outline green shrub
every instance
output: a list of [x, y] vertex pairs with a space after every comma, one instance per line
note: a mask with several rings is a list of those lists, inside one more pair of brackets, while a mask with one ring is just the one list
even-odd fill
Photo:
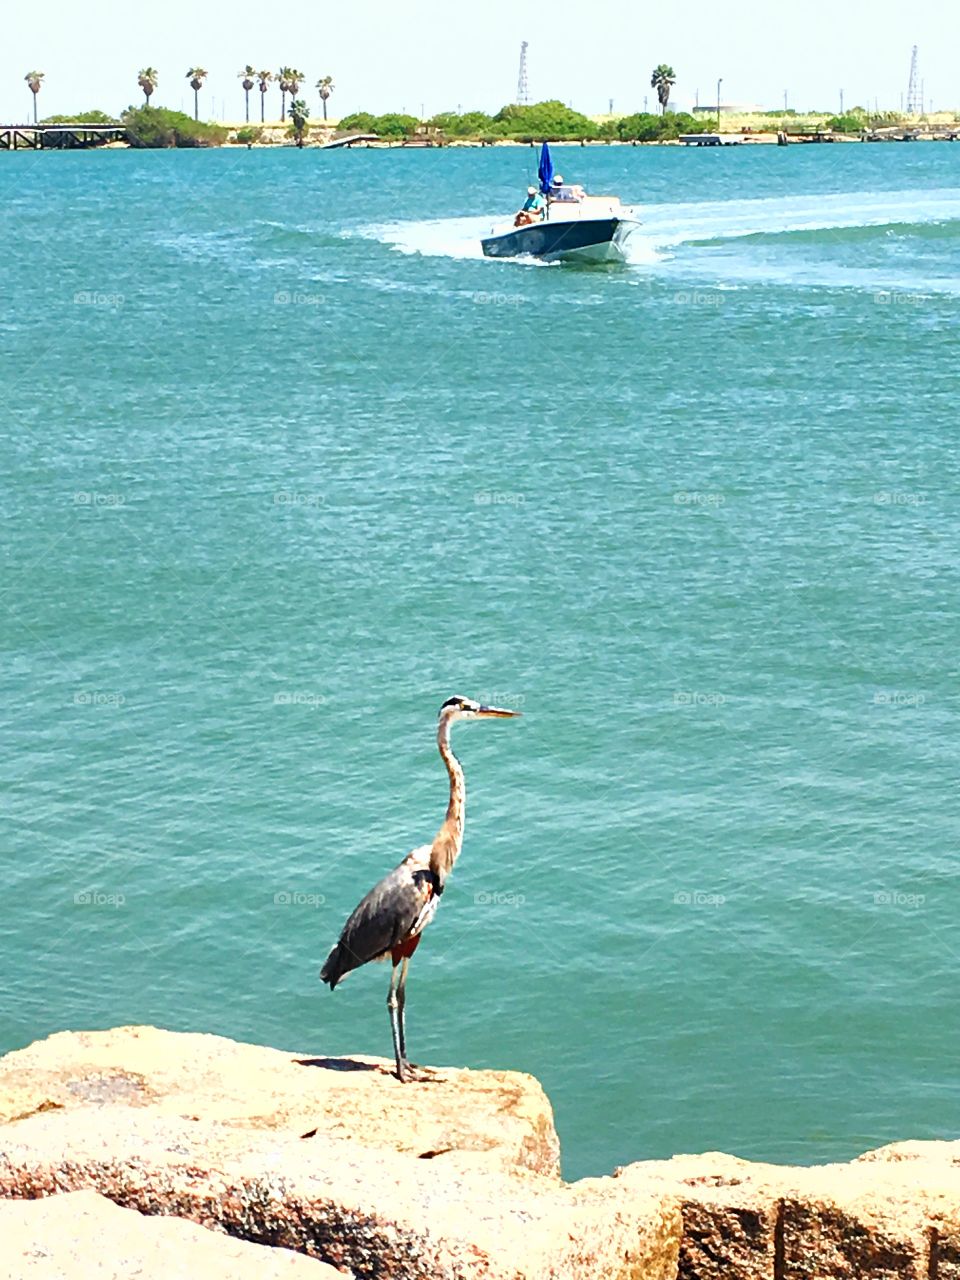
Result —
[[375, 117], [373, 132], [384, 138], [395, 138], [409, 136], [414, 134], [420, 122], [417, 118], [410, 115], [395, 113], [390, 113]]
[[481, 111], [472, 111], [461, 114], [450, 112], [442, 113], [430, 119], [429, 124], [438, 129], [447, 137], [474, 138], [491, 134], [493, 130], [493, 118]]
[[853, 113], [847, 113], [841, 116], [834, 116], [825, 121], [824, 128], [843, 133], [858, 133], [864, 128], [866, 121], [862, 115]]
[[366, 112], [357, 112], [342, 118], [339, 123], [338, 133], [370, 133], [387, 139], [404, 137], [414, 134], [420, 122], [417, 118], [406, 114], [392, 113], [376, 116]]
[[260, 141], [264, 130], [260, 127], [247, 126], [237, 130], [235, 135], [237, 143], [244, 144], [249, 148]]
[[704, 120], [683, 112], [668, 112], [662, 115], [645, 112], [642, 112], [623, 118], [616, 122], [617, 133], [623, 141], [664, 141], [673, 140], [684, 134], [692, 134], [712, 131], [716, 123], [711, 119]]
[[366, 112], [357, 112], [344, 117], [339, 121], [338, 132], [343, 133], [375, 133], [376, 116]]
[[126, 128], [132, 146], [146, 148], [189, 147], [219, 146], [226, 140], [229, 131], [221, 126], [196, 121], [184, 113], [159, 107], [144, 106], [127, 108], [120, 120]]
[[40, 121], [41, 124], [76, 124], [99, 125], [117, 125], [121, 122], [117, 118], [99, 110], [92, 110], [87, 112], [68, 114], [58, 114], [47, 117]]
[[559, 140], [575, 138], [593, 138], [599, 136], [598, 126], [586, 116], [568, 107], [557, 99], [524, 106], [513, 104], [503, 107], [494, 118], [494, 125], [500, 136], [514, 139]]

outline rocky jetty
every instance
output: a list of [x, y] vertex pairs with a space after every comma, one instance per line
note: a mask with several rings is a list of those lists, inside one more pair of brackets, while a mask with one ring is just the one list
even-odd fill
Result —
[[14, 1280], [66, 1280], [94, 1275], [100, 1280], [171, 1280], [189, 1277], [205, 1280], [345, 1280], [341, 1271], [286, 1249], [264, 1247], [224, 1236], [177, 1217], [149, 1216], [121, 1207], [92, 1191], [80, 1191], [31, 1200], [15, 1199], [0, 1201], [0, 1275]]
[[191, 1274], [208, 1276], [353, 1276], [357, 1280], [842, 1280], [960, 1280], [960, 1143], [903, 1143], [874, 1152], [848, 1164], [803, 1168], [757, 1165], [716, 1153], [632, 1164], [610, 1177], [563, 1182], [550, 1103], [535, 1079], [515, 1073], [430, 1069], [418, 1083], [400, 1086], [389, 1063], [375, 1058], [321, 1059], [205, 1036], [127, 1026], [107, 1032], [62, 1033], [0, 1059], [0, 1276], [29, 1278]]

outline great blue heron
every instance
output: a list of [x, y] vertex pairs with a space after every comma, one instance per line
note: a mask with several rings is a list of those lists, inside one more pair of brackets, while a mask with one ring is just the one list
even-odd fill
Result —
[[347, 921], [319, 976], [333, 989], [349, 972], [372, 960], [391, 958], [393, 965], [387, 1003], [389, 1008], [398, 1080], [404, 1083], [411, 1069], [406, 1057], [404, 1011], [407, 968], [423, 931], [435, 914], [447, 877], [461, 851], [465, 818], [465, 782], [462, 768], [448, 741], [452, 725], [459, 720], [515, 717], [519, 712], [485, 705], [457, 695], [444, 702], [439, 711], [437, 738], [439, 751], [449, 774], [450, 792], [446, 815], [432, 844], [414, 849], [362, 899]]

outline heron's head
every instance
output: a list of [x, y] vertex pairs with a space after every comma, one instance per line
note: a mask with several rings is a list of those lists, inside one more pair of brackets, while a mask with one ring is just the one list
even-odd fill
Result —
[[482, 718], [512, 718], [522, 714], [517, 711], [485, 705], [471, 699], [460, 696], [455, 696], [446, 700], [440, 708], [439, 719], [441, 723], [451, 724], [461, 720], [470, 720]]

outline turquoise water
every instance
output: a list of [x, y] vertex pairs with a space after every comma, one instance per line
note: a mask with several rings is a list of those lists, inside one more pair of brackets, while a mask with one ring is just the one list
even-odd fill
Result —
[[4, 906], [0, 936], [2, 1050], [57, 1030], [150, 1021], [324, 1054], [390, 1052], [385, 967], [368, 965], [333, 996], [317, 982], [318, 967], [357, 897], [412, 847], [430, 839], [445, 809], [445, 777], [432, 740], [436, 708], [454, 691], [519, 706], [524, 720], [458, 728], [469, 793], [466, 851], [410, 971], [409, 1032], [414, 1060], [532, 1071], [553, 1099], [570, 1177], [635, 1159], [718, 1148], [751, 1157], [810, 1162], [850, 1155], [892, 1139], [955, 1134], [960, 808], [957, 791], [960, 487], [957, 438], [960, 146], [562, 150], [564, 176], [641, 203], [644, 226], [622, 270], [482, 261], [476, 242], [528, 181], [529, 151], [23, 154], [2, 157], [2, 579], [0, 593]]

